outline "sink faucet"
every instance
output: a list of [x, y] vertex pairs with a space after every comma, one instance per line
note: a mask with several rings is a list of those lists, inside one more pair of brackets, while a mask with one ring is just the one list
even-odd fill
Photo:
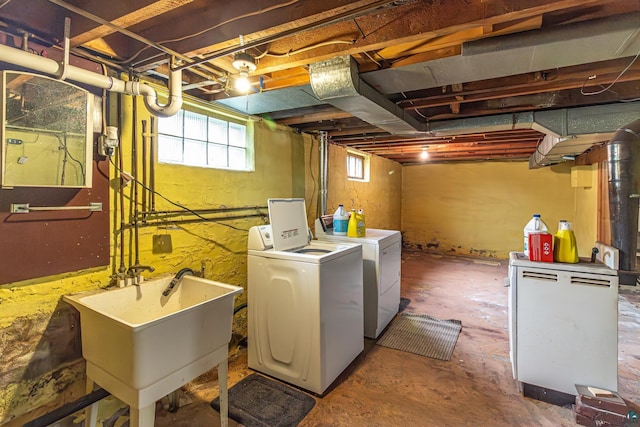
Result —
[[130, 266], [127, 272], [128, 276], [131, 277], [134, 285], [139, 285], [141, 281], [140, 278], [140, 273], [143, 271], [147, 271], [152, 272], [156, 269], [150, 266], [144, 266], [139, 264], [135, 264], [135, 265]]
[[163, 296], [168, 296], [176, 285], [178, 284], [180, 280], [183, 276], [188, 274], [196, 276], [195, 275], [194, 271], [190, 268], [184, 268], [178, 271], [178, 272], [171, 281], [169, 285], [163, 292]]

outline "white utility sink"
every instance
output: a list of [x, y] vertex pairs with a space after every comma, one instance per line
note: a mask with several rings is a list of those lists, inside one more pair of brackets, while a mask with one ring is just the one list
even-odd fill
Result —
[[[79, 311], [83, 354], [87, 367], [88, 392], [92, 390], [94, 382], [131, 407], [130, 426], [153, 426], [155, 415], [155, 402], [218, 364], [222, 424], [226, 425], [228, 343], [231, 339], [234, 296], [242, 292], [242, 288], [185, 274], [169, 295], [162, 296], [174, 276], [145, 281], [141, 285], [63, 297]], [[95, 425], [95, 410], [89, 412], [92, 417], [86, 425]]]

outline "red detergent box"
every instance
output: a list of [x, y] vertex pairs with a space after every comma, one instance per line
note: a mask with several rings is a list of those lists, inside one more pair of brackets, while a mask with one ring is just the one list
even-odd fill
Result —
[[532, 261], [553, 262], [553, 235], [546, 232], [542, 232], [538, 233], [530, 233], [528, 238], [529, 258]]

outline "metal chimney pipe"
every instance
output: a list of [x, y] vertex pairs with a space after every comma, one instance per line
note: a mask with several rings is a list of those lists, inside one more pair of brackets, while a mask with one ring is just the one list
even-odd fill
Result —
[[609, 200], [611, 235], [611, 245], [620, 250], [619, 269], [628, 272], [634, 272], [636, 268], [640, 187], [640, 119], [618, 129], [607, 145], [609, 181]]

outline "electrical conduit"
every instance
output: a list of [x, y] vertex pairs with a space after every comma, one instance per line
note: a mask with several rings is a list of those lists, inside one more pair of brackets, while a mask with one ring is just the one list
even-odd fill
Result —
[[[66, 65], [65, 79], [108, 90], [112, 92], [122, 93], [136, 96], [143, 95], [145, 105], [151, 114], [160, 117], [169, 117], [175, 114], [181, 109], [182, 103], [181, 78], [183, 73], [179, 70], [170, 72], [168, 85], [169, 89], [169, 99], [167, 104], [163, 105], [159, 104], [156, 91], [149, 85], [133, 81], [125, 81], [93, 72], [71, 65]], [[8, 63], [57, 77], [61, 74], [63, 65], [52, 59], [43, 57], [4, 45], [0, 45], [0, 61]]]

